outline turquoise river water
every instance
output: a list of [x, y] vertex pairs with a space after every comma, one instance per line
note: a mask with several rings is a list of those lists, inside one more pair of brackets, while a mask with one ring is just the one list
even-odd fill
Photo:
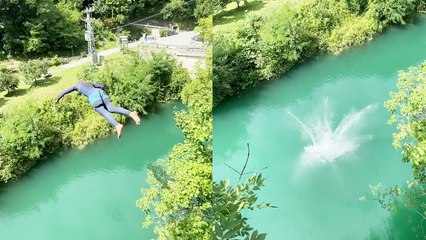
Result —
[[253, 227], [268, 234], [267, 239], [275, 240], [288, 239], [342, 240], [375, 239], [423, 239], [423, 234], [417, 229], [413, 230], [410, 221], [418, 221], [417, 215], [409, 211], [401, 211], [395, 214], [391, 214], [372, 201], [361, 202], [358, 198], [369, 193], [369, 184], [375, 185], [381, 182], [384, 186], [403, 185], [411, 176], [410, 166], [401, 162], [401, 152], [392, 147], [392, 133], [397, 129], [386, 124], [390, 115], [383, 105], [391, 90], [396, 90], [397, 72], [420, 64], [426, 57], [426, 17], [421, 17], [413, 24], [392, 28], [371, 42], [338, 55], [326, 55], [317, 57], [297, 66], [279, 79], [248, 91], [225, 102], [214, 111], [214, 180], [229, 178], [234, 182], [239, 176], [224, 163], [241, 170], [247, 155], [246, 143], [250, 143], [250, 158], [246, 171], [260, 170], [266, 179], [265, 186], [259, 193], [260, 202], [270, 202], [278, 208], [250, 211], [246, 213]]
[[123, 131], [122, 139], [117, 140], [115, 135], [97, 141], [82, 150], [68, 150], [56, 155], [31, 171], [22, 179], [9, 185], [0, 187], [0, 240], [53, 240], [100, 239], [104, 240], [137, 239], [149, 239], [154, 236], [152, 230], [142, 228], [144, 215], [136, 205], [136, 201], [141, 197], [140, 188], [146, 185], [146, 170], [147, 164], [167, 155], [175, 144], [184, 139], [180, 130], [175, 127], [175, 122], [173, 118], [173, 106], [182, 107], [180, 103], [173, 103], [162, 107], [155, 113], [143, 118], [141, 126], [136, 126], [133, 122], [126, 125]]

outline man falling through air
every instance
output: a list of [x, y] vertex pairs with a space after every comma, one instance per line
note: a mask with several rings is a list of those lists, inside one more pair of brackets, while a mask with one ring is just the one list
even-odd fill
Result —
[[131, 112], [128, 110], [120, 107], [116, 107], [111, 104], [110, 99], [103, 89], [103, 85], [95, 83], [81, 81], [75, 85], [67, 89], [61, 93], [55, 101], [56, 104], [59, 103], [60, 99], [65, 95], [73, 91], [76, 91], [86, 96], [88, 100], [98, 113], [114, 126], [115, 130], [116, 130], [118, 139], [120, 139], [121, 134], [123, 126], [122, 124], [119, 124], [111, 113], [116, 113], [128, 116], [130, 116], [135, 122], [138, 126], [140, 123], [140, 119], [136, 111]]

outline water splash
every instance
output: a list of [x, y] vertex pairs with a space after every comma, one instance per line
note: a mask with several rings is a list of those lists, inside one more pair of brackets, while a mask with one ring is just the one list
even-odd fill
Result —
[[340, 157], [356, 150], [361, 142], [372, 138], [373, 137], [368, 135], [364, 136], [354, 136], [356, 127], [367, 112], [371, 111], [374, 107], [373, 105], [369, 105], [358, 112], [352, 112], [346, 115], [338, 125], [336, 128], [333, 128], [331, 120], [332, 116], [328, 109], [328, 102], [327, 99], [324, 103], [324, 107], [322, 112], [322, 116], [311, 123], [306, 123], [302, 121], [288, 110], [287, 113], [296, 120], [303, 130], [305, 132], [309, 135], [311, 141], [310, 145], [304, 147], [304, 152], [302, 155], [302, 163], [307, 163], [312, 164], [320, 162], [326, 163], [329, 162], [333, 162]]

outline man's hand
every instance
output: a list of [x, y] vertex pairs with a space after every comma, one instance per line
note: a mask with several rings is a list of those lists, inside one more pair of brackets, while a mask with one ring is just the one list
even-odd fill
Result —
[[54, 104], [58, 104], [59, 102], [59, 100], [57, 98], [54, 102]]

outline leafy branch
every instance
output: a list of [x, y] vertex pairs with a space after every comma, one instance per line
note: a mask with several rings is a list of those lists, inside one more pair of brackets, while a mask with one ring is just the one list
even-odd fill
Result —
[[239, 171], [225, 163], [225, 164], [239, 175], [238, 181], [235, 186], [231, 186], [229, 180], [225, 180], [213, 183], [213, 204], [210, 215], [213, 228], [213, 240], [227, 240], [244, 238], [244, 240], [262, 240], [266, 239], [266, 233], [259, 233], [250, 226], [247, 221], [248, 219], [241, 214], [245, 210], [250, 210], [268, 208], [277, 208], [269, 203], [257, 203], [258, 199], [256, 192], [260, 190], [264, 185], [265, 178], [259, 173], [255, 173], [249, 178], [245, 182], [241, 183], [242, 176], [246, 175], [245, 171], [250, 157], [250, 150], [248, 142], [247, 144], [247, 158], [241, 171]]

